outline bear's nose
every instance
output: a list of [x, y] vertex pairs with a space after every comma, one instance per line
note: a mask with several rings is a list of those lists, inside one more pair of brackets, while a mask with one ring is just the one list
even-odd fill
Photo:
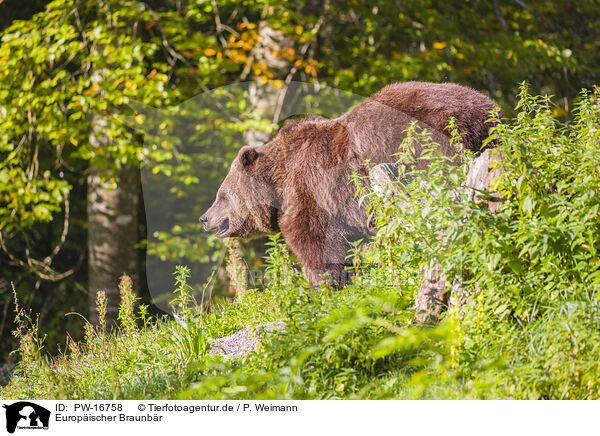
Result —
[[202, 224], [204, 230], [206, 231], [208, 230], [207, 226], [208, 218], [207, 219], [206, 215], [202, 215], [199, 219], [199, 220]]

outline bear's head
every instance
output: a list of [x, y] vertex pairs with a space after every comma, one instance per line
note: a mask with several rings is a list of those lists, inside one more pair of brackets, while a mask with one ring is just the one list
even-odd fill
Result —
[[199, 220], [207, 231], [217, 229], [216, 237], [240, 237], [245, 238], [278, 232], [278, 212], [280, 201], [275, 187], [271, 182], [269, 174], [271, 168], [267, 158], [259, 149], [245, 145], [239, 152], [232, 164], [230, 170], [219, 189], [214, 203]]

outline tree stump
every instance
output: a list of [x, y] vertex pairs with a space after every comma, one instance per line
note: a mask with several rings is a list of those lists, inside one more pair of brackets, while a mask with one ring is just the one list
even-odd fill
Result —
[[486, 196], [478, 191], [490, 191], [490, 187], [493, 180], [499, 178], [503, 171], [502, 160], [500, 155], [492, 149], [487, 149], [481, 155], [474, 159], [469, 164], [469, 168], [467, 176], [466, 185], [471, 188], [470, 193], [469, 200], [475, 201], [475, 203], [487, 202], [487, 206], [491, 212], [498, 212], [501, 202], [501, 198], [491, 192]]
[[431, 322], [437, 322], [439, 316], [448, 306], [449, 293], [445, 292], [446, 286], [446, 281], [444, 272], [441, 266], [432, 262], [429, 267], [425, 269], [420, 288], [415, 300], [415, 315], [413, 321], [418, 323]]

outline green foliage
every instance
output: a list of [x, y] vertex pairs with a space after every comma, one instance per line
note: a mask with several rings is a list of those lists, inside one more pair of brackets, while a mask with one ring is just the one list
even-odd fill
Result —
[[506, 171], [497, 184], [497, 189], [504, 201], [500, 212], [495, 215], [477, 208], [457, 239], [461, 246], [448, 253], [471, 277], [466, 283], [476, 292], [483, 292], [477, 306], [484, 323], [479, 323], [476, 316], [465, 316], [465, 328], [476, 327], [472, 332], [473, 338], [465, 346], [469, 354], [502, 359], [509, 369], [502, 373], [502, 381], [495, 387], [504, 395], [513, 390], [521, 397], [598, 398], [597, 353], [599, 310], [596, 294], [600, 282], [599, 265], [596, 254], [600, 240], [598, 215], [600, 180], [597, 169], [598, 162], [599, 92], [584, 93], [577, 106], [575, 120], [569, 126], [560, 126], [553, 117], [549, 99], [531, 96], [523, 85], [518, 106], [520, 112], [514, 125], [500, 125], [494, 136], [500, 140], [499, 152], [509, 157], [504, 164]]
[[[167, 395], [173, 396], [195, 379], [193, 367], [188, 363], [202, 358], [206, 354], [208, 342], [204, 335], [204, 330], [197, 317], [193, 317], [189, 309], [177, 308], [177, 321], [147, 320], [143, 307], [136, 316], [133, 308], [134, 301], [130, 278], [123, 276], [120, 285], [122, 301], [119, 309], [120, 329], [107, 332], [102, 324], [97, 329], [86, 323], [86, 342], [76, 343], [71, 339], [59, 357], [51, 358], [41, 353], [37, 325], [33, 327], [26, 323], [17, 333], [21, 341], [20, 351], [22, 355], [20, 368], [13, 382], [20, 391], [14, 391], [14, 385], [1, 394], [5, 398], [23, 395], [33, 398], [151, 398]], [[180, 298], [187, 300], [185, 277], [180, 274], [177, 285]], [[102, 320], [105, 297], [98, 293], [98, 311]], [[21, 386], [22, 381], [35, 379], [36, 383]], [[138, 321], [143, 327], [137, 327]]]
[[191, 303], [190, 290], [187, 280], [190, 276], [190, 269], [184, 266], [176, 266], [175, 278], [176, 288], [175, 290], [176, 298], [171, 304], [176, 308], [178, 313], [185, 317], [189, 315], [190, 311], [189, 304]]
[[[134, 310], [134, 306], [136, 299], [133, 289], [132, 279], [127, 275], [123, 275], [120, 280], [119, 284], [120, 298], [121, 302], [119, 306], [118, 320], [120, 322], [125, 334], [131, 334], [136, 330]], [[100, 324], [103, 325], [103, 320], [106, 314], [106, 309], [104, 308], [100, 314], [101, 307], [98, 308]], [[102, 298], [100, 298], [100, 303], [102, 304]], [[104, 298], [104, 304], [106, 302]]]
[[[420, 269], [432, 262], [442, 264], [449, 284], [458, 282], [469, 297], [467, 306], [444, 322], [455, 325], [457, 340], [450, 355], [457, 376], [465, 382], [463, 395], [480, 397], [557, 398], [598, 398], [596, 331], [599, 315], [596, 294], [599, 283], [597, 251], [600, 240], [598, 216], [598, 140], [599, 114], [598, 91], [582, 94], [573, 123], [562, 127], [553, 116], [548, 98], [532, 97], [523, 84], [518, 107], [519, 113], [515, 122], [498, 125], [490, 139], [499, 142], [495, 152], [503, 156], [504, 173], [492, 185], [502, 199], [500, 211], [494, 214], [480, 203], [469, 201], [469, 191], [463, 186], [465, 165], [449, 168], [433, 147], [423, 158], [429, 161], [430, 167], [422, 174], [411, 174], [407, 183], [397, 185], [394, 199], [376, 199], [371, 195], [375, 219], [381, 229], [372, 248], [383, 255], [393, 271], [408, 270], [418, 276]], [[426, 131], [418, 134], [421, 143], [427, 143]]]

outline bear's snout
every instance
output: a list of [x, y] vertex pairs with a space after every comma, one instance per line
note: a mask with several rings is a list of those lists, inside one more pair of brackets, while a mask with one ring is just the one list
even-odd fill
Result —
[[208, 211], [198, 219], [203, 225], [204, 231], [209, 231], [217, 229], [216, 237], [222, 237], [229, 233], [229, 218], [227, 217], [216, 219], [213, 217], [207, 217]]
[[202, 223], [203, 227], [205, 231], [210, 231], [216, 228], [220, 223], [218, 219], [217, 218], [216, 220], [214, 216], [209, 216], [209, 210], [208, 212], [204, 214], [199, 218], [199, 222]]

